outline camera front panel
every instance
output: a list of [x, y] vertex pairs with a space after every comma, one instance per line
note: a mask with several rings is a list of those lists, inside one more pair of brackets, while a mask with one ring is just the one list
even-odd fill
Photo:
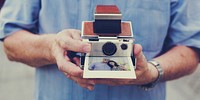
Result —
[[86, 39], [85, 41], [86, 41], [92, 45], [92, 48], [90, 53], [86, 54], [86, 56], [113, 56], [124, 57], [131, 56], [133, 49], [132, 51], [133, 47], [133, 40], [131, 39], [117, 39], [113, 40], [107, 39], [101, 39], [97, 41], [90, 41]]

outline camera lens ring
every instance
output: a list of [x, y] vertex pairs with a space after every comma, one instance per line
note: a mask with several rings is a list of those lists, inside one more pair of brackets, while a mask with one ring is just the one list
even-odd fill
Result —
[[116, 53], [117, 49], [116, 45], [114, 43], [110, 42], [106, 42], [102, 47], [102, 51], [105, 55], [110, 56], [114, 55]]

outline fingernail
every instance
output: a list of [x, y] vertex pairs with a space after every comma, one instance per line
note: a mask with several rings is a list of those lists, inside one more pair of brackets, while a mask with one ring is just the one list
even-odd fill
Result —
[[94, 88], [95, 87], [91, 86], [86, 87], [91, 91], [94, 89]]
[[69, 78], [72, 76], [68, 75], [66, 76]]
[[91, 47], [92, 46], [88, 45], [84, 47], [83, 50], [84, 52], [89, 53], [91, 51]]
[[94, 81], [90, 81], [87, 83], [94, 85], [95, 85], [95, 82]]

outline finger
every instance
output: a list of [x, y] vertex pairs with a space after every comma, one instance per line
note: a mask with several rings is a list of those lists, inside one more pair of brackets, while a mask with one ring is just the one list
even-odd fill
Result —
[[134, 47], [134, 54], [137, 62], [136, 63], [137, 69], [143, 69], [147, 67], [147, 62], [145, 57], [142, 51], [142, 46], [139, 44], [135, 44]]
[[66, 55], [68, 54], [67, 51], [64, 51], [64, 57], [66, 61], [70, 61], [70, 58]]
[[76, 40], [71, 37], [63, 37], [59, 40], [58, 40], [61, 47], [65, 49], [66, 50], [68, 50], [78, 52], [82, 52], [87, 53], [91, 51], [91, 44], [83, 42], [79, 40]]
[[62, 35], [64, 35], [72, 37], [74, 39], [80, 39], [81, 33], [81, 31], [80, 30], [72, 29], [65, 29], [61, 31], [57, 34]]
[[90, 90], [94, 90], [94, 84], [93, 83], [91, 84], [84, 83], [80, 83], [79, 79], [70, 75], [69, 75], [65, 73], [66, 76], [70, 79], [74, 81], [75, 81], [75, 83], [79, 84], [81, 87], [86, 88]]
[[79, 77], [71, 76], [68, 75], [68, 79], [69, 77], [72, 81], [73, 80], [78, 83], [82, 84], [86, 84], [95, 85], [95, 81], [94, 80], [84, 79]]
[[91, 91], [94, 90], [94, 85], [86, 84], [79, 84], [81, 87], [86, 88]]
[[79, 30], [73, 30], [72, 28], [73, 33], [72, 31], [70, 35], [73, 39], [77, 40], [81, 40], [81, 31]]
[[138, 84], [138, 80], [134, 79], [99, 79], [95, 80], [95, 83], [98, 84], [104, 84], [112, 86], [117, 86], [124, 85], [137, 84]]
[[60, 46], [67, 50], [78, 52], [83, 52], [87, 53], [90, 52], [91, 48], [91, 45], [88, 43], [82, 42], [80, 38], [80, 31], [78, 30], [70, 29], [66, 29], [68, 30], [64, 30], [58, 33], [57, 36], [56, 40], [59, 44]]
[[[58, 61], [58, 66], [59, 70], [63, 71], [64, 72], [69, 74], [70, 75], [71, 75], [79, 77], [83, 77], [82, 76], [83, 71], [78, 67], [74, 64], [68, 61], [67, 62], [59, 63]], [[63, 59], [63, 61], [64, 61], [64, 60]]]
[[111, 80], [120, 84], [126, 85], [131, 84], [136, 84], [134, 83], [138, 80], [134, 79], [113, 79]]
[[78, 67], [74, 64], [70, 62], [70, 59], [66, 56], [64, 55], [64, 51], [62, 49], [58, 48], [55, 50], [55, 56], [59, 70], [60, 70], [71, 75], [75, 76], [82, 77], [82, 75], [83, 71]]
[[110, 80], [104, 79], [98, 79], [94, 81], [96, 82], [94, 83], [99, 84], [105, 84], [111, 86], [116, 86], [120, 85]]
[[80, 66], [80, 58], [76, 57], [74, 57], [73, 60], [77, 66]]
[[[87, 89], [91, 90], [90, 91], [94, 90], [94, 85], [89, 85], [91, 84], [87, 85]], [[79, 84], [80, 86], [84, 86], [86, 84]]]

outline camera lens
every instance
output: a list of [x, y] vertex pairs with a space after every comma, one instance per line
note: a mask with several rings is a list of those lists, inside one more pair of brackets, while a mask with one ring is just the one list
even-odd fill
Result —
[[111, 42], [108, 42], [104, 44], [102, 48], [103, 53], [108, 56], [114, 55], [116, 53], [117, 49], [116, 45], [115, 44]]

